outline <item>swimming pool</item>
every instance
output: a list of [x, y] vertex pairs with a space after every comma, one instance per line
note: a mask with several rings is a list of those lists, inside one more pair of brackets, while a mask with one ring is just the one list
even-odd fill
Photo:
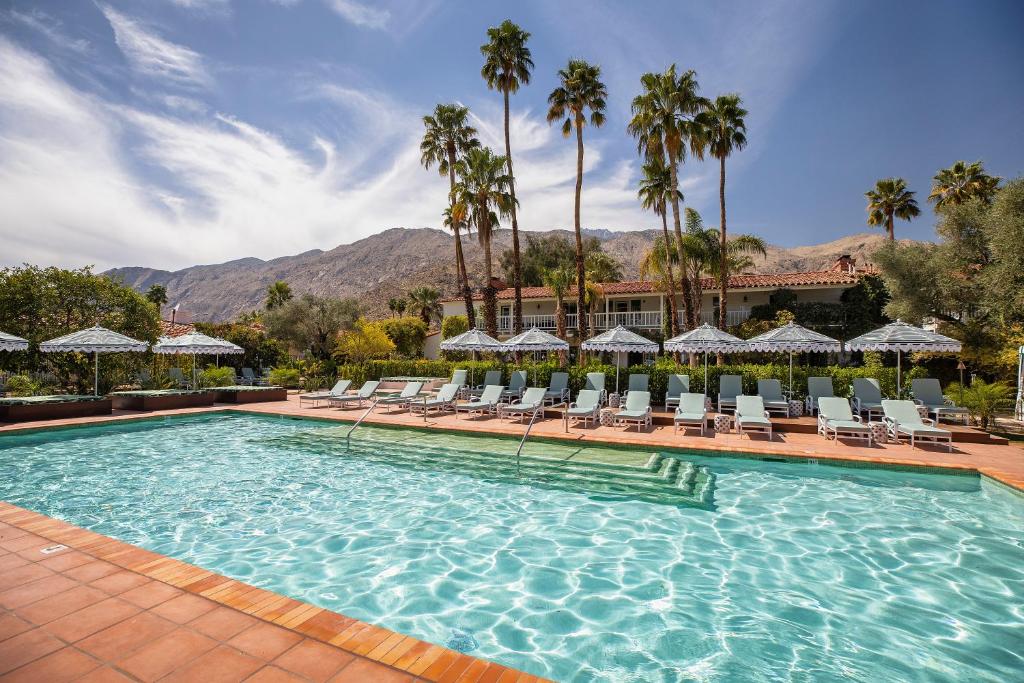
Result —
[[1024, 665], [1024, 499], [972, 476], [529, 443], [518, 478], [512, 458], [516, 441], [368, 427], [359, 429], [346, 452], [343, 427], [324, 422], [241, 415], [212, 415], [0, 437], [0, 499], [381, 626], [558, 680], [615, 681], [857, 680], [1004, 681], [1018, 677]]

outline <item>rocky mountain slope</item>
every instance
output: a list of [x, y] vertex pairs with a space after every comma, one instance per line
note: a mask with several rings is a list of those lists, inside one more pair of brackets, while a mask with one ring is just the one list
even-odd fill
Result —
[[[152, 284], [166, 285], [171, 305], [180, 304], [180, 310], [195, 320], [229, 320], [243, 312], [262, 307], [267, 286], [277, 280], [288, 281], [294, 292], [357, 298], [363, 302], [369, 314], [386, 314], [386, 301], [419, 285], [431, 285], [450, 296], [456, 289], [453, 242], [450, 234], [439, 230], [395, 228], [327, 251], [316, 250], [266, 261], [255, 258], [244, 258], [219, 264], [194, 266], [173, 272], [142, 267], [116, 268], [106, 272], [143, 292]], [[771, 246], [767, 258], [757, 262], [755, 272], [781, 272], [826, 269], [841, 254], [851, 254], [860, 265], [870, 260], [869, 254], [884, 240], [881, 234], [861, 233], [818, 245], [787, 248]], [[659, 231], [616, 232], [601, 230], [588, 233], [602, 240], [604, 250], [622, 262], [624, 278], [637, 278], [639, 261]], [[482, 250], [473, 238], [463, 242], [472, 277], [482, 278]], [[506, 230], [495, 235], [494, 257], [510, 246], [511, 234]], [[570, 237], [570, 231], [552, 231]]]

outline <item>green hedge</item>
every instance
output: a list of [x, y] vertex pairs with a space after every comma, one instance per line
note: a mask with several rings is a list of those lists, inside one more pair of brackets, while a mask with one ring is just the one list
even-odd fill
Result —
[[[552, 372], [564, 370], [570, 373], [570, 388], [574, 394], [584, 386], [587, 372], [602, 371], [606, 376], [606, 390], [615, 391], [615, 365], [592, 363], [561, 368], [555, 361], [537, 362], [527, 361], [517, 364], [492, 361], [404, 360], [378, 360], [360, 364], [338, 366], [339, 377], [349, 379], [356, 385], [368, 380], [391, 376], [415, 376], [450, 377], [455, 368], [471, 369], [474, 382], [480, 382], [487, 370], [503, 370], [503, 382], [507, 383], [511, 370], [522, 369], [528, 372], [530, 385], [547, 386]], [[807, 376], [831, 376], [837, 395], [852, 396], [851, 385], [854, 378], [869, 377], [878, 379], [884, 396], [894, 396], [896, 388], [896, 368], [879, 366], [859, 367], [825, 366], [815, 367], [793, 367], [793, 384], [797, 399], [806, 395]], [[669, 374], [689, 374], [692, 391], [702, 391], [704, 369], [703, 365], [693, 368], [663, 358], [654, 365], [634, 366], [620, 370], [620, 390], [628, 387], [628, 375], [632, 373], [648, 374], [653, 403], [663, 403]], [[719, 366], [711, 365], [708, 369], [710, 395], [717, 394], [720, 375], [742, 375], [745, 394], [756, 394], [758, 379], [776, 378], [781, 380], [785, 390], [788, 380], [788, 364], [742, 364]], [[904, 395], [912, 378], [928, 376], [926, 369], [914, 367], [905, 371], [903, 377]]]

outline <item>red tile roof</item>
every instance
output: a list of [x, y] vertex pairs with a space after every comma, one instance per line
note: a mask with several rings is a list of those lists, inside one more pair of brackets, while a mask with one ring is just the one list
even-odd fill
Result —
[[169, 337], [177, 337], [194, 332], [195, 330], [194, 325], [191, 324], [175, 323], [165, 320], [160, 320], [160, 336]]

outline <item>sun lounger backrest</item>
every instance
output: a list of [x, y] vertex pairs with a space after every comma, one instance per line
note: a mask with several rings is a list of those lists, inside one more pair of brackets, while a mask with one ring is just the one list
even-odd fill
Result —
[[453, 400], [461, 387], [461, 384], [453, 382], [444, 384], [439, 390], [436, 396], [436, 400], [447, 402]]
[[819, 414], [827, 420], [841, 420], [852, 421], [854, 418], [850, 404], [846, 398], [838, 397], [820, 397], [818, 401]]
[[762, 398], [759, 396], [752, 396], [738, 395], [736, 398], [736, 409], [735, 413], [737, 417], [764, 417], [765, 410]]
[[814, 399], [821, 397], [835, 396], [831, 377], [808, 377], [808, 396]]
[[527, 382], [527, 372], [522, 370], [519, 370], [511, 372], [510, 376], [509, 391], [518, 391], [524, 388]]
[[723, 398], [732, 399], [742, 394], [742, 377], [738, 375], [724, 375], [720, 376], [720, 384], [719, 395]]
[[526, 390], [520, 402], [524, 405], [533, 405], [540, 404], [544, 399], [547, 390], [545, 388], [531, 387]]
[[466, 384], [468, 371], [465, 369], [457, 369], [453, 371], [451, 383], [461, 386]]
[[569, 375], [565, 372], [555, 372], [551, 374], [548, 390], [554, 392], [560, 392], [565, 390], [568, 386]]
[[628, 392], [626, 400], [625, 411], [643, 411], [649, 408], [650, 404], [650, 392], [637, 390]]
[[926, 405], [934, 406], [944, 404], [945, 400], [942, 393], [941, 386], [938, 380], [934, 378], [918, 378], [911, 381], [911, 389], [913, 398]]
[[168, 369], [168, 374], [171, 379], [178, 381], [184, 380], [184, 376], [182, 370], [176, 367], [172, 367]]
[[870, 378], [853, 378], [853, 386], [854, 396], [863, 402], [872, 403], [880, 403], [882, 399], [879, 385], [876, 379]]
[[670, 374], [668, 377], [667, 396], [674, 397], [689, 392], [690, 379], [689, 375], [681, 374]]
[[254, 371], [250, 368], [242, 368], [242, 374], [243, 378], [248, 379], [254, 379], [255, 377]]
[[502, 392], [504, 391], [504, 386], [500, 385], [487, 385], [484, 389], [478, 401], [486, 403], [497, 403], [501, 397]]
[[628, 391], [632, 392], [635, 391], [648, 391], [649, 385], [649, 375], [645, 374], [631, 374], [629, 377], [629, 384]]
[[497, 385], [501, 385], [501, 376], [502, 374], [500, 370], [490, 370], [485, 373], [484, 386]]
[[359, 396], [365, 399], [371, 397], [376, 391], [380, 383], [378, 380], [371, 380], [365, 382], [360, 389], [358, 393]]
[[587, 373], [585, 389], [594, 390], [601, 392], [605, 390], [605, 373], [601, 372], [590, 372], [592, 373]]
[[331, 394], [338, 395], [343, 394], [348, 389], [351, 384], [351, 380], [339, 379], [330, 391]]
[[681, 393], [678, 412], [685, 413], [697, 413], [702, 414], [706, 412], [705, 409], [706, 406], [704, 394], [688, 393]]
[[885, 417], [894, 420], [901, 425], [916, 426], [924, 425], [915, 404], [909, 400], [882, 400], [882, 407]]
[[782, 393], [781, 384], [780, 380], [776, 379], [758, 379], [758, 394], [763, 400], [770, 401], [781, 401], [785, 399]]
[[423, 382], [407, 382], [400, 395], [401, 398], [411, 398], [416, 396], [422, 391]]
[[593, 410], [599, 405], [600, 399], [600, 390], [585, 389], [580, 391], [575, 402], [577, 409], [584, 410]]

